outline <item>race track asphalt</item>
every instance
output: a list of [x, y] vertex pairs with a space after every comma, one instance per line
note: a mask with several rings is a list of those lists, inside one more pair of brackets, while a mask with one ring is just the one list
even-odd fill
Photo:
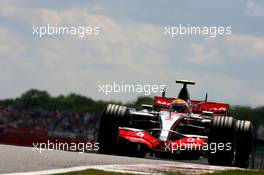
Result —
[[79, 166], [102, 165], [131, 165], [131, 167], [137, 167], [137, 165], [144, 166], [148, 165], [153, 168], [158, 166], [159, 167], [166, 166], [166, 168], [171, 167], [179, 167], [179, 169], [184, 169], [184, 167], [192, 168], [197, 169], [207, 169], [209, 173], [212, 170], [222, 170], [226, 167], [219, 167], [206, 165], [202, 164], [181, 162], [177, 161], [165, 160], [159, 160], [147, 158], [138, 158], [118, 156], [106, 155], [95, 153], [82, 153], [62, 151], [54, 151], [56, 150], [49, 151], [47, 150], [41, 153], [31, 147], [27, 147], [6, 145], [0, 145], [0, 173], [28, 172], [44, 170], [57, 169], [73, 167]]

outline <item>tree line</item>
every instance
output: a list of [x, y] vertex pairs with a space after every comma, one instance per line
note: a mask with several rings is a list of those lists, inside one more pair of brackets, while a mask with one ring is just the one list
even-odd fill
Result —
[[[66, 95], [61, 95], [54, 97], [50, 95], [47, 91], [43, 91], [35, 89], [31, 89], [20, 96], [20, 97], [12, 99], [6, 99], [0, 100], [0, 106], [12, 106], [20, 108], [41, 108], [47, 110], [59, 111], [85, 113], [85, 112], [96, 113], [100, 113], [104, 108], [107, 104], [111, 103], [122, 104], [122, 102], [114, 101], [105, 101], [99, 100], [97, 101], [87, 97], [73, 93]], [[239, 119], [250, 120], [256, 125], [254, 126], [264, 125], [264, 106], [256, 107], [254, 108], [249, 106], [245, 106], [231, 105], [230, 108], [230, 115], [235, 117]], [[138, 107], [142, 104], [153, 104], [153, 98], [149, 97], [138, 97], [137, 100], [123, 104], [132, 107]]]

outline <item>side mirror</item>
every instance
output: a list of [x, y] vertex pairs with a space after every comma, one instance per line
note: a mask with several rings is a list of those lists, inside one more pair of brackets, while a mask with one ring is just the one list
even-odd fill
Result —
[[148, 110], [152, 110], [153, 109], [153, 105], [142, 104], [142, 108]]
[[209, 116], [213, 116], [215, 114], [213, 112], [209, 111], [202, 111], [202, 115]]

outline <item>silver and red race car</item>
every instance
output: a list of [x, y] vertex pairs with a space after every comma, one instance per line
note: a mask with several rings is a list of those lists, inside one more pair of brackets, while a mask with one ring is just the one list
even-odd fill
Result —
[[229, 109], [229, 105], [224, 103], [215, 103], [207, 101], [207, 94], [204, 101], [191, 100], [187, 85], [194, 85], [196, 82], [185, 80], [177, 80], [176, 83], [181, 83], [183, 86], [177, 98], [171, 98], [165, 97], [165, 89], [161, 96], [155, 96], [153, 105], [147, 105], [143, 104], [141, 109], [129, 108], [125, 106], [110, 104], [104, 110], [99, 128], [98, 139], [100, 146], [99, 152], [105, 154], [113, 154], [139, 157], [143, 157], [148, 153], [159, 158], [182, 159], [191, 159], [208, 158], [209, 164], [215, 165], [236, 166], [245, 168], [249, 166], [250, 159], [252, 154], [254, 135], [253, 125], [250, 121], [238, 120], [232, 117], [228, 116]]

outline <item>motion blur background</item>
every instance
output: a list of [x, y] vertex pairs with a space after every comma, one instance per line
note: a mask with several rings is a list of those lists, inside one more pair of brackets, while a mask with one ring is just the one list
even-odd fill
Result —
[[[231, 104], [231, 113], [236, 117], [253, 121], [256, 127], [259, 146], [264, 138], [264, 84], [263, 80], [264, 50], [264, 4], [261, 0], [215, 1], [169, 1], [137, 0], [133, 1], [111, 0], [106, 2], [98, 1], [70, 1], [66, 0], [50, 1], [0, 0], [0, 95], [1, 101], [0, 114], [1, 142], [28, 145], [35, 139], [44, 139], [48, 136], [74, 141], [85, 140], [96, 141], [96, 137], [100, 113], [109, 100], [134, 106], [138, 106], [142, 103], [151, 103], [151, 99], [155, 94], [145, 97], [136, 98], [143, 94], [125, 93], [115, 93], [107, 96], [103, 93], [98, 92], [98, 84], [117, 82], [124, 82], [138, 84], [167, 84], [167, 96], [176, 96], [178, 89], [174, 83], [175, 78], [195, 80], [198, 84], [190, 89], [193, 99], [203, 99], [206, 92], [208, 92], [210, 101], [226, 102]], [[100, 26], [100, 35], [81, 38], [70, 36], [49, 36], [40, 38], [33, 35], [32, 26], [44, 26], [48, 24], [67, 26]], [[170, 38], [164, 34], [164, 26], [178, 26], [179, 24], [194, 26], [232, 26], [232, 34], [219, 36], [214, 38], [210, 37], [193, 35]], [[260, 146], [256, 148], [260, 155], [256, 166], [262, 166], [263, 156], [261, 156], [264, 147]]]

